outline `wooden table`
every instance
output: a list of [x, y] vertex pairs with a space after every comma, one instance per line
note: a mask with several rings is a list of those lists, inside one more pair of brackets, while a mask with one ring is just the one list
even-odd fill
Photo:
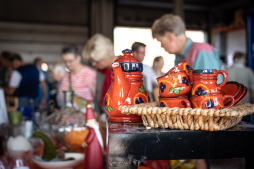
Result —
[[254, 164], [254, 125], [246, 123], [241, 123], [232, 128], [227, 130], [214, 132], [182, 130], [158, 129], [151, 129], [147, 130], [142, 123], [119, 123], [107, 122], [108, 136], [108, 150], [107, 157], [108, 161], [107, 163], [108, 169], [137, 169], [139, 161], [148, 160], [163, 160], [186, 159], [209, 159], [244, 158], [246, 162], [246, 168], [253, 168]]

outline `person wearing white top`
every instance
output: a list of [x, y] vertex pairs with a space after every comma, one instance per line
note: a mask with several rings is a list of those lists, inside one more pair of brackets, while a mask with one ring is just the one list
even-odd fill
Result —
[[[150, 99], [150, 101], [158, 101], [159, 91], [159, 89], [158, 84], [156, 79], [157, 77], [155, 73], [152, 68], [147, 65], [143, 64], [143, 73], [142, 71], [143, 77], [143, 83], [149, 95]], [[142, 43], [138, 42], [134, 42], [132, 46], [133, 56], [139, 60], [141, 63], [144, 59], [145, 55], [145, 49], [146, 45]]]

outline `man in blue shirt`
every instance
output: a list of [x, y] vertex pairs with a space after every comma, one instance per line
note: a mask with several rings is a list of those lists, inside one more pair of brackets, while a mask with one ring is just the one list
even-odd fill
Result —
[[6, 88], [5, 92], [10, 95], [14, 95], [18, 96], [19, 102], [19, 107], [29, 107], [33, 109], [39, 105], [35, 105], [35, 100], [38, 96], [38, 89], [40, 83], [42, 85], [43, 93], [42, 99], [40, 105], [44, 109], [46, 105], [46, 95], [47, 89], [46, 84], [44, 80], [45, 79], [43, 74], [39, 71], [37, 67], [31, 64], [25, 64], [22, 59], [20, 55], [16, 54], [12, 57], [12, 66], [15, 70], [12, 72], [8, 88]]

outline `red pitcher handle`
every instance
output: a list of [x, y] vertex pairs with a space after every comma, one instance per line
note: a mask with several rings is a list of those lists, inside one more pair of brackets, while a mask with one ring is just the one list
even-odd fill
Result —
[[223, 98], [223, 105], [224, 103], [224, 102], [227, 98], [228, 99], [230, 100], [230, 104], [226, 105], [227, 106], [224, 105], [224, 108], [232, 107], [234, 105], [235, 101], [233, 97], [233, 96], [228, 95], [224, 95]]
[[223, 85], [224, 86], [227, 82], [228, 79], [227, 72], [222, 70], [217, 70], [216, 72], [218, 75], [221, 74], [223, 75], [223, 82], [222, 83], [218, 85], [219, 91]]
[[190, 108], [191, 106], [190, 101], [182, 100], [181, 102], [185, 107], [183, 108]]

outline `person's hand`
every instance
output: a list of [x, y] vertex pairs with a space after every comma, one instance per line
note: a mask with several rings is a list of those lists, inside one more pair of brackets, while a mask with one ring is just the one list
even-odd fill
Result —
[[46, 99], [42, 99], [39, 106], [40, 106], [41, 109], [45, 109], [47, 105]]

